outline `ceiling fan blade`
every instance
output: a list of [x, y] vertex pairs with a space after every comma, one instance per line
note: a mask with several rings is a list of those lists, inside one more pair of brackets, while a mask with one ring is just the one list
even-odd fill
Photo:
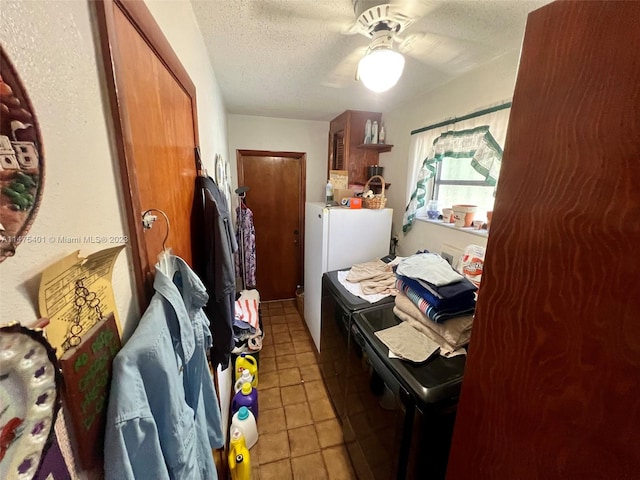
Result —
[[398, 51], [410, 56], [424, 64], [434, 67], [441, 71], [451, 74], [460, 74], [470, 70], [478, 65], [477, 57], [490, 54], [485, 46], [460, 39], [434, 33], [416, 32], [403, 37], [397, 36], [398, 46]]
[[438, 7], [440, 2], [432, 0], [391, 0], [389, 2], [393, 8], [396, 8], [408, 17], [414, 20], [422, 18]]
[[357, 48], [341, 60], [321, 82], [322, 85], [332, 88], [344, 88], [356, 85], [357, 81], [356, 76], [357, 67], [360, 59], [366, 54], [367, 46]]

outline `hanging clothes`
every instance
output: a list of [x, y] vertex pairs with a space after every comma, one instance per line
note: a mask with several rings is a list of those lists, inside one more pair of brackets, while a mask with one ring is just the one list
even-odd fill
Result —
[[156, 269], [154, 285], [155, 293], [137, 328], [113, 361], [112, 380], [108, 404], [104, 453], [105, 478], [109, 480], [162, 479], [218, 479], [210, 449], [220, 448], [224, 445], [220, 411], [211, 375], [208, 368], [206, 353], [212, 342], [208, 321], [202, 310], [208, 298], [204, 285], [184, 261], [178, 257], [172, 256], [175, 268], [173, 279], [166, 276], [160, 268]]
[[246, 205], [241, 197], [239, 206], [236, 209], [237, 218], [236, 219], [236, 239], [239, 246], [239, 250], [235, 257], [237, 277], [243, 279], [243, 285], [244, 289], [251, 289], [256, 287], [256, 253], [255, 230], [253, 220], [253, 213]]
[[234, 346], [232, 325], [234, 317], [235, 291], [235, 272], [234, 253], [238, 248], [233, 231], [233, 226], [225, 196], [210, 177], [198, 176], [196, 180], [196, 186], [192, 216], [192, 235], [194, 263], [194, 269], [205, 285], [210, 298], [204, 310], [210, 320], [211, 332], [213, 336], [213, 344], [210, 354], [211, 361], [214, 366], [220, 365], [223, 371], [228, 367], [230, 354]]

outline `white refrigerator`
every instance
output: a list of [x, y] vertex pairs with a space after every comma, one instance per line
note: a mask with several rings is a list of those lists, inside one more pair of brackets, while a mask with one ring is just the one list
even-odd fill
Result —
[[320, 350], [322, 278], [323, 273], [350, 267], [355, 264], [369, 261], [386, 256], [389, 252], [393, 210], [389, 208], [381, 209], [352, 209], [344, 207], [327, 207], [321, 202], [307, 202], [305, 210], [304, 295], [304, 317], [317, 349]]

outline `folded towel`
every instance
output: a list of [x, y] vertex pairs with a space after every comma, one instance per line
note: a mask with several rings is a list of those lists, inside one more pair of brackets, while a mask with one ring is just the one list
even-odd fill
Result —
[[394, 276], [392, 265], [386, 263], [378, 259], [372, 261], [353, 265], [349, 271], [347, 276], [347, 280], [354, 283], [357, 283], [369, 280], [383, 280], [392, 276]]
[[441, 323], [451, 318], [463, 315], [473, 314], [475, 310], [475, 298], [471, 298], [467, 299], [466, 303], [462, 303], [454, 308], [446, 309], [438, 309], [433, 306], [423, 297], [417, 292], [407, 285], [402, 279], [398, 278], [396, 282], [397, 291], [402, 291], [418, 308], [421, 312], [429, 317], [433, 321], [437, 323]]
[[441, 286], [461, 281], [464, 277], [453, 269], [450, 264], [439, 255], [432, 253], [422, 253], [409, 256], [399, 263], [396, 272], [401, 275], [411, 278], [418, 278], [426, 281], [435, 286]]
[[398, 292], [395, 287], [395, 275], [393, 271], [393, 266], [378, 259], [372, 261], [353, 265], [346, 276], [346, 280], [353, 283], [359, 283], [363, 294], [368, 295], [382, 294], [387, 295], [394, 295]]
[[240, 292], [240, 297], [235, 303], [235, 316], [234, 323], [241, 328], [243, 328], [238, 322], [242, 323], [243, 322], [247, 324], [255, 330], [259, 330], [259, 294], [257, 290], [244, 290]]
[[422, 333], [440, 346], [440, 355], [448, 358], [466, 353], [465, 349], [460, 347], [459, 348], [455, 348], [447, 342], [435, 332], [422, 324], [409, 315], [403, 312], [395, 306], [392, 311], [399, 319], [413, 327], [417, 331]]
[[427, 289], [417, 280], [399, 275], [396, 277], [403, 282], [403, 284], [409, 287], [418, 295], [426, 300], [431, 305], [437, 309], [442, 310], [462, 309], [467, 308], [475, 304], [475, 293], [476, 287], [469, 282], [470, 288], [466, 288], [456, 295], [448, 298], [437, 298], [432, 292]]
[[[394, 313], [401, 319], [407, 321], [407, 317], [414, 321], [408, 321], [415, 328], [426, 334], [436, 341], [444, 348], [452, 351], [468, 343], [470, 338], [473, 321], [473, 316], [469, 315], [453, 318], [444, 323], [439, 324], [432, 321], [418, 309], [418, 308], [404, 293], [399, 292], [395, 299]], [[422, 325], [422, 329], [417, 327], [414, 322]], [[435, 337], [427, 333], [425, 329], [433, 333]], [[397, 313], [396, 310], [402, 313], [402, 316]]]
[[346, 280], [347, 274], [348, 276], [348, 271], [338, 271], [337, 276], [338, 280], [343, 287], [349, 292], [357, 297], [362, 298], [370, 303], [374, 303], [386, 298], [390, 294], [364, 294], [361, 287], [361, 283], [353, 283]]
[[389, 349], [392, 352], [403, 359], [418, 363], [426, 361], [439, 348], [439, 344], [419, 331], [414, 328], [408, 323], [404, 322], [392, 327], [381, 330], [375, 332], [375, 334]]
[[363, 293], [368, 295], [373, 294], [378, 294], [397, 295], [396, 282], [395, 275], [392, 274], [391, 276], [384, 279], [376, 280], [370, 280], [359, 282]]

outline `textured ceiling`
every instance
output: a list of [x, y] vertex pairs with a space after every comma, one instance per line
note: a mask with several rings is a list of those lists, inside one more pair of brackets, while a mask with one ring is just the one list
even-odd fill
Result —
[[355, 67], [370, 42], [364, 35], [348, 33], [356, 19], [351, 0], [190, 0], [201, 29], [229, 113], [313, 120], [330, 120], [345, 109], [384, 110], [405, 102], [502, 55], [520, 49], [527, 13], [545, 4], [549, 0], [392, 0], [392, 2], [421, 15], [399, 36], [414, 42], [407, 49], [397, 46], [406, 55], [405, 71], [397, 85], [389, 91], [377, 94], [369, 91], [355, 80]]

